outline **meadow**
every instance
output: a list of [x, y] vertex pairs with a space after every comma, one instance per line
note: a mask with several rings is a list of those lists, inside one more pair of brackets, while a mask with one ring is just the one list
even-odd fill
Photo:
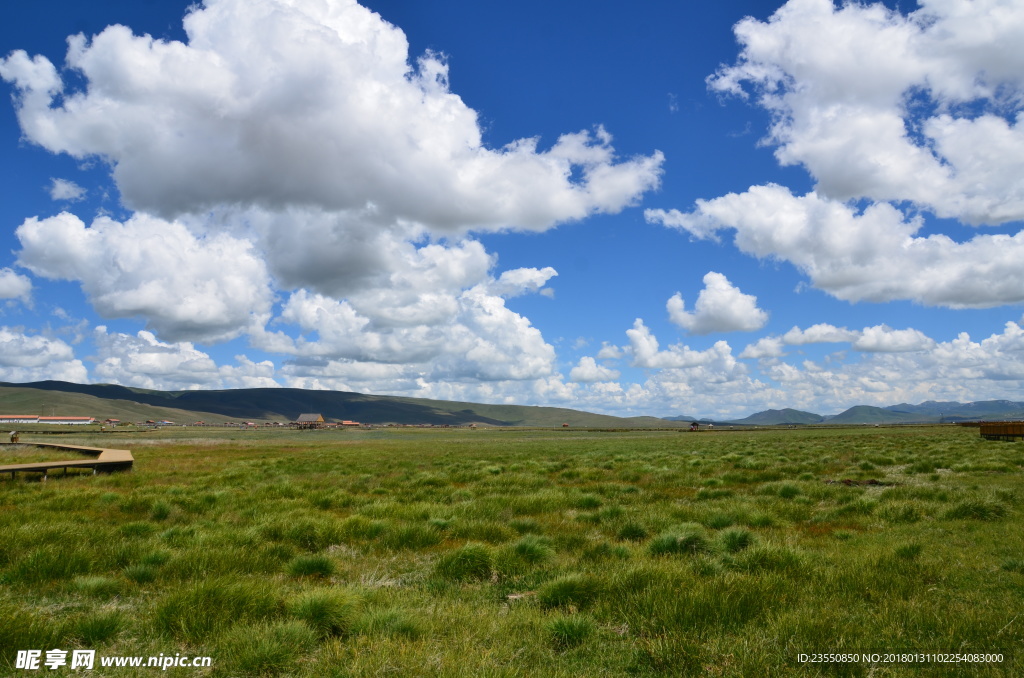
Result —
[[[0, 477], [0, 674], [30, 675], [13, 667], [17, 649], [87, 648], [104, 655], [209, 655], [210, 669], [168, 669], [178, 676], [1010, 676], [1024, 673], [1024, 443], [985, 442], [972, 427], [916, 427], [689, 432], [522, 429], [391, 429], [311, 432], [169, 429], [116, 440], [136, 456], [134, 471], [104, 475]], [[1002, 653], [1003, 663], [800, 663], [800, 653]], [[60, 438], [71, 444], [107, 446], [110, 436], [84, 433]], [[92, 676], [147, 675], [156, 669], [95, 669]], [[72, 675], [70, 669], [43, 670], [46, 675]]]

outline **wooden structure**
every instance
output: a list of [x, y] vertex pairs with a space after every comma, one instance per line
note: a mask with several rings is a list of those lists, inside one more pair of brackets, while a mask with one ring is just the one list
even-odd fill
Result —
[[[33, 442], [23, 444], [43, 448], [50, 448], [75, 452], [89, 456], [96, 455], [91, 459], [77, 459], [47, 462], [39, 462], [20, 464], [0, 465], [0, 473], [11, 473], [11, 479], [15, 478], [17, 472], [42, 472], [44, 481], [50, 470], [63, 469], [66, 476], [68, 468], [91, 468], [94, 474], [100, 471], [107, 471], [130, 470], [133, 466], [134, 458], [129, 450], [99, 448], [51, 443], [39, 443]], [[0, 443], [0, 445], [10, 445], [7, 443]]]
[[318, 413], [304, 413], [299, 415], [295, 422], [292, 422], [292, 426], [301, 429], [317, 429], [321, 428], [325, 425], [325, 421], [322, 415]]
[[1019, 439], [1024, 439], [1024, 422], [981, 422], [980, 427], [980, 435], [984, 438], [990, 440], [1006, 440], [1011, 441]]

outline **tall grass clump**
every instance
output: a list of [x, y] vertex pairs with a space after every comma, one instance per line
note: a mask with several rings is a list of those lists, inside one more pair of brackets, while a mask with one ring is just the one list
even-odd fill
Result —
[[97, 598], [110, 598], [117, 595], [121, 592], [122, 586], [121, 582], [110, 577], [94, 575], [92, 576], [83, 576], [75, 578], [73, 584], [75, 590], [84, 595]]
[[299, 555], [289, 562], [287, 569], [288, 574], [294, 577], [312, 577], [327, 578], [336, 573], [336, 567], [334, 562], [329, 556], [322, 554]]
[[435, 564], [434, 569], [435, 574], [441, 578], [453, 581], [478, 580], [485, 579], [490, 576], [492, 568], [492, 558], [490, 549], [483, 544], [469, 543], [460, 548], [442, 555]]
[[225, 635], [220, 644], [221, 656], [225, 657], [232, 675], [245, 676], [266, 676], [290, 673], [296, 669], [298, 660], [302, 655], [312, 650], [316, 644], [316, 634], [302, 622], [289, 621], [268, 624], [240, 625], [233, 628]]
[[545, 630], [550, 643], [557, 651], [563, 651], [574, 648], [584, 643], [596, 633], [597, 626], [593, 619], [585, 615], [574, 614], [570, 615], [560, 615], [548, 621], [545, 625]]
[[35, 583], [46, 581], [65, 580], [90, 571], [92, 565], [91, 560], [87, 554], [68, 545], [46, 545], [29, 553], [18, 561], [8, 577], [8, 583], [18, 582]]
[[515, 557], [529, 565], [539, 565], [548, 562], [554, 556], [554, 550], [548, 539], [534, 535], [527, 535], [522, 538], [512, 545], [511, 550]]
[[978, 497], [960, 501], [945, 512], [943, 517], [947, 519], [960, 520], [977, 520], [988, 521], [995, 520], [1005, 517], [1008, 512], [1005, 505], [992, 499]]
[[652, 539], [648, 547], [650, 554], [654, 556], [677, 555], [689, 555], [707, 552], [711, 550], [711, 545], [701, 526], [684, 526], [680, 529], [664, 532]]
[[720, 535], [719, 538], [724, 549], [729, 552], [734, 553], [741, 551], [751, 546], [754, 542], [754, 535], [750, 531], [740, 528], [736, 528], [723, 531]]
[[423, 625], [416, 617], [403, 610], [396, 608], [385, 609], [368, 612], [358, 621], [356, 632], [362, 635], [385, 637], [398, 637], [415, 640], [423, 636]]
[[237, 622], [262, 620], [277, 614], [280, 609], [280, 602], [267, 585], [248, 581], [208, 580], [185, 586], [166, 595], [157, 605], [154, 622], [159, 631], [183, 641], [197, 643], [202, 642]]
[[318, 589], [300, 595], [288, 601], [286, 607], [289, 614], [307, 625], [321, 638], [346, 635], [352, 631], [356, 621], [360, 600], [355, 594], [343, 589]]
[[77, 620], [74, 625], [74, 635], [86, 648], [112, 641], [125, 625], [125, 618], [119, 611], [99, 611], [89, 613]]
[[546, 583], [538, 590], [537, 597], [538, 602], [544, 608], [565, 607], [570, 606], [580, 609], [587, 607], [596, 601], [605, 588], [603, 580], [595, 576], [586, 574], [572, 574], [558, 578]]
[[629, 521], [621, 526], [616, 535], [619, 540], [630, 541], [640, 541], [647, 538], [648, 534], [647, 530], [641, 525], [635, 522]]

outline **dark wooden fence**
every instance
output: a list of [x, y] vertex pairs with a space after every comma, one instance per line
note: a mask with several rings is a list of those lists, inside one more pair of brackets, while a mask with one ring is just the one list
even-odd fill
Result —
[[991, 440], [1009, 440], [1024, 439], [1024, 422], [982, 422], [980, 426], [980, 435], [985, 438]]

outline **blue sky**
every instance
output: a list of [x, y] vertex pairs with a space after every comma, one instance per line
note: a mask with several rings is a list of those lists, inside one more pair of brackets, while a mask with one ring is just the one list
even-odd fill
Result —
[[59, 379], [167, 389], [291, 386], [474, 401], [563, 406], [622, 415], [735, 417], [782, 406], [833, 414], [855, 404], [1023, 398], [1024, 206], [1024, 7], [996, 0], [835, 5], [827, 0], [709, 3], [540, 2], [235, 0], [78, 3], [42, 0], [12, 4], [0, 29], [0, 77], [9, 96], [0, 111], [0, 381]]

